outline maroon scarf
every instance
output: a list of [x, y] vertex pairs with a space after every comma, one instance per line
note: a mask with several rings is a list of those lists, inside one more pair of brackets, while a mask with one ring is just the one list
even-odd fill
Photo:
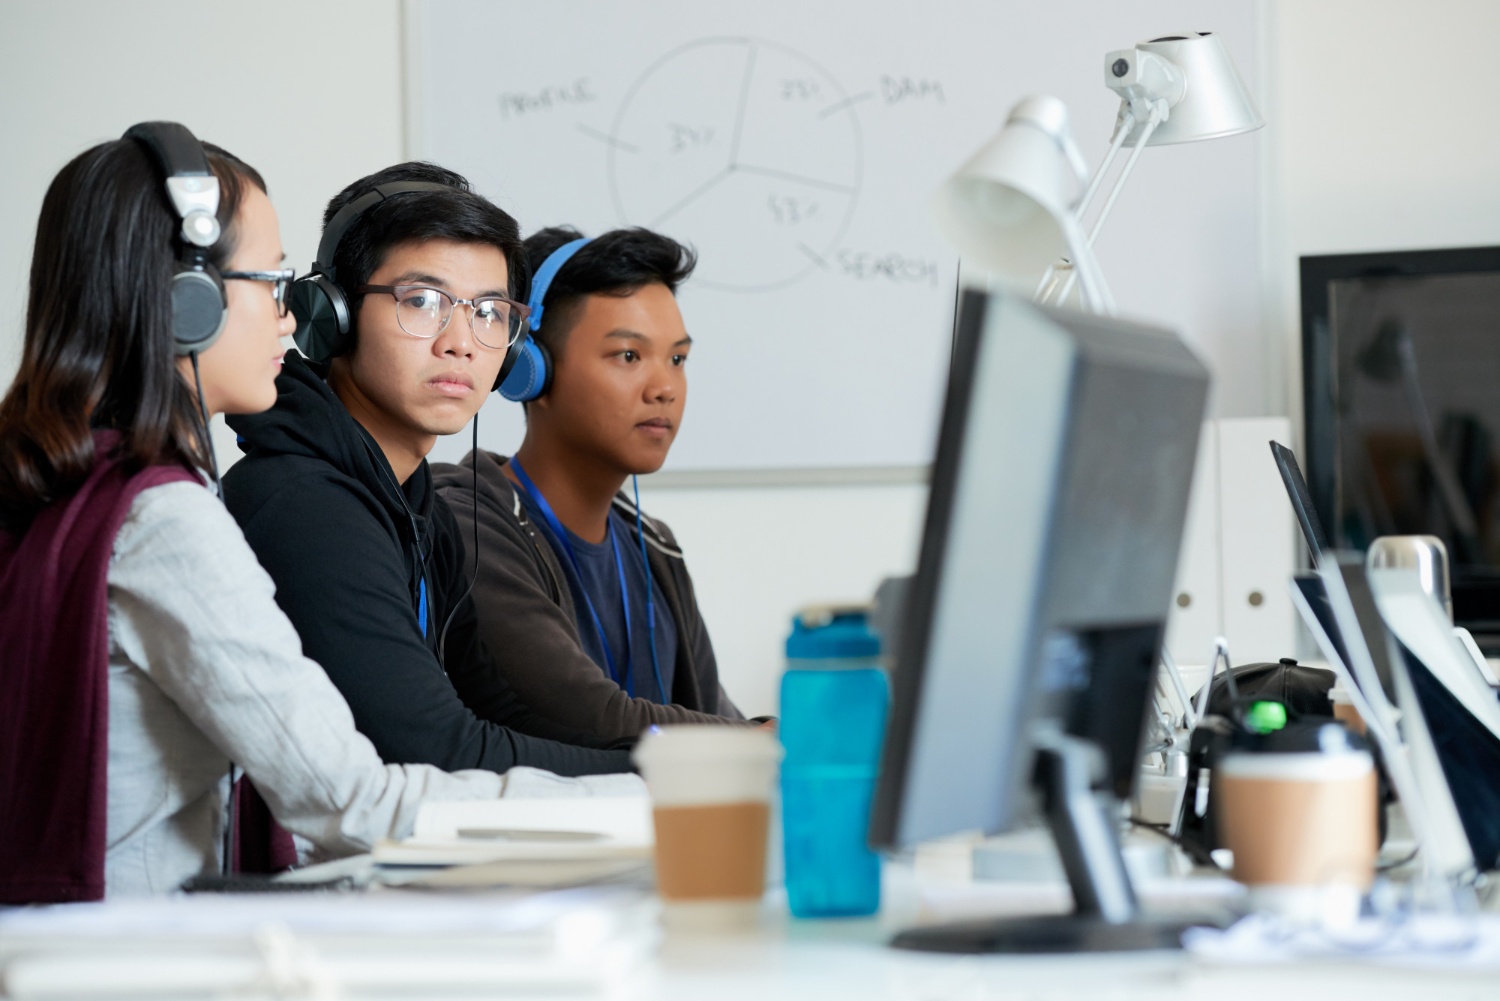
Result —
[[115, 454], [119, 433], [96, 431], [94, 468], [76, 493], [41, 510], [23, 536], [0, 535], [0, 768], [0, 903], [87, 901], [103, 898], [107, 795], [108, 675], [107, 576], [115, 538], [137, 494], [151, 486], [195, 478], [181, 466], [152, 466], [131, 474]]
[[[105, 888], [108, 734], [108, 571], [116, 537], [137, 495], [147, 488], [178, 481], [198, 482], [193, 473], [179, 465], [155, 465], [132, 473], [118, 456], [119, 432], [95, 431], [95, 466], [76, 493], [41, 510], [23, 536], [0, 533], [0, 903], [43, 903], [102, 899]], [[252, 863], [251, 844], [273, 844], [282, 851], [265, 851], [267, 861], [285, 863], [290, 839], [274, 825], [254, 789], [245, 789], [240, 816], [269, 825], [280, 837], [263, 828], [254, 836], [241, 825], [246, 863]]]

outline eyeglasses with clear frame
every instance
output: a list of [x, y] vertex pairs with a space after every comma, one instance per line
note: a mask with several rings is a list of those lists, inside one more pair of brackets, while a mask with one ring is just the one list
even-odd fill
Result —
[[289, 286], [295, 279], [295, 269], [285, 269], [250, 271], [222, 271], [220, 275], [222, 279], [255, 281], [272, 283], [272, 295], [278, 309], [278, 317], [286, 317], [289, 309]]
[[530, 309], [524, 304], [500, 295], [479, 296], [472, 299], [460, 299], [441, 289], [423, 285], [365, 285], [358, 288], [357, 292], [391, 294], [395, 300], [398, 324], [407, 334], [424, 339], [434, 338], [446, 328], [455, 307], [461, 304], [470, 307], [469, 323], [476, 340], [485, 347], [498, 350], [508, 348], [517, 340], [529, 317]]

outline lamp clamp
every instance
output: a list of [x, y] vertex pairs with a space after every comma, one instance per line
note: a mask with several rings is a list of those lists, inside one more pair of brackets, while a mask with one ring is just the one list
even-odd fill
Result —
[[1131, 48], [1107, 52], [1104, 61], [1104, 80], [1106, 87], [1118, 94], [1138, 121], [1146, 121], [1155, 107], [1161, 121], [1167, 121], [1170, 108], [1181, 102], [1187, 91], [1187, 79], [1182, 70], [1171, 61], [1155, 53], [1139, 48]]

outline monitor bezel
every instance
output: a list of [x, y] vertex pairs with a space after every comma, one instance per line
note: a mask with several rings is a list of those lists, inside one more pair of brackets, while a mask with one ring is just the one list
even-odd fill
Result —
[[916, 573], [908, 592], [891, 681], [892, 697], [880, 769], [884, 781], [878, 782], [872, 809], [869, 841], [873, 847], [891, 849], [901, 846], [900, 827], [902, 806], [906, 793], [924, 672], [922, 668], [934, 618], [954, 502], [959, 486], [958, 468], [964, 453], [982, 335], [993, 299], [978, 289], [963, 290], [954, 335], [947, 393], [941, 418]]
[[1333, 548], [1346, 548], [1337, 519], [1337, 417], [1333, 404], [1337, 387], [1333, 363], [1330, 290], [1332, 282], [1363, 278], [1408, 277], [1493, 273], [1500, 274], [1500, 246], [1470, 247], [1304, 256], [1300, 258], [1301, 335], [1303, 442], [1303, 470], [1312, 498], [1313, 508]]

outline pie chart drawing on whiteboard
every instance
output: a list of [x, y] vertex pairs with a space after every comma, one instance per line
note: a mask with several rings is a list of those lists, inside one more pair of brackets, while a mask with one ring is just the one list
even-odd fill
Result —
[[696, 247], [700, 257], [693, 284], [729, 291], [758, 292], [781, 288], [829, 265], [826, 259], [837, 248], [852, 219], [859, 195], [863, 155], [859, 122], [841, 85], [811, 58], [785, 46], [748, 36], [699, 39], [673, 50], [649, 67], [631, 86], [616, 117], [607, 150], [609, 183], [616, 212], [623, 224], [648, 227]]

